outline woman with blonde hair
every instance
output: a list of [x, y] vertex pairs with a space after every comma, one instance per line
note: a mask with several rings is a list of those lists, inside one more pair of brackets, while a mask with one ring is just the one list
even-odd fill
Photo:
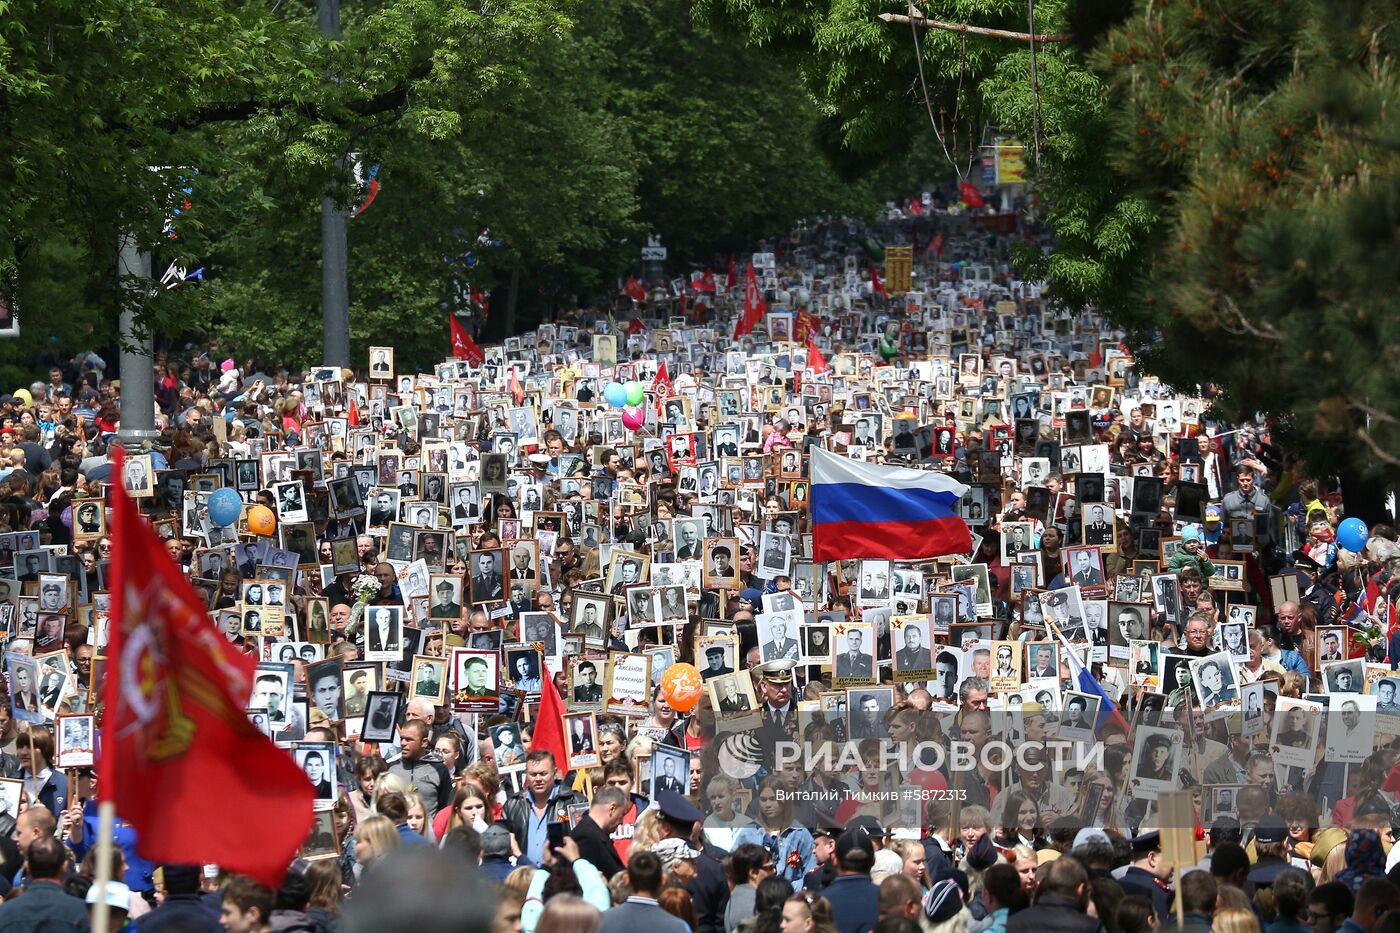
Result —
[[427, 810], [421, 795], [415, 790], [409, 790], [404, 793], [404, 797], [408, 812], [408, 827], [410, 831], [429, 840], [434, 841], [431, 825], [427, 817]]
[[[836, 933], [829, 919], [829, 904], [824, 897], [817, 896], [810, 901], [806, 895], [800, 893], [792, 896], [785, 903], [782, 910], [781, 933]], [[821, 917], [819, 907], [826, 907], [826, 918]]]
[[927, 872], [924, 846], [920, 842], [907, 839], [900, 839], [892, 842], [889, 848], [902, 859], [901, 873], [918, 883], [922, 889], [927, 889], [930, 880]]
[[1252, 910], [1234, 908], [1230, 908], [1215, 913], [1211, 921], [1211, 933], [1261, 933], [1261, 927], [1258, 919]]
[[531, 866], [522, 866], [512, 870], [503, 883], [503, 888], [507, 891], [516, 894], [523, 900], [529, 888], [534, 875], [537, 869]]
[[658, 810], [652, 808], [643, 812], [636, 822], [632, 839], [631, 852], [648, 851], [661, 840], [660, 818]]
[[355, 855], [356, 859], [356, 870], [362, 880], [363, 872], [371, 867], [374, 861], [402, 847], [402, 842], [394, 823], [385, 816], [375, 815], [368, 818], [359, 825], [356, 835]]
[[535, 928], [535, 933], [597, 933], [602, 924], [602, 912], [596, 907], [573, 894], [558, 894], [548, 900]]

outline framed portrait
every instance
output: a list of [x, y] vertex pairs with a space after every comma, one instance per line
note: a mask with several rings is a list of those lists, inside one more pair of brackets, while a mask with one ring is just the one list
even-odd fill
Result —
[[470, 595], [472, 604], [476, 605], [505, 600], [504, 578], [505, 554], [503, 549], [473, 550], [469, 558], [469, 571]]
[[607, 677], [604, 690], [605, 712], [631, 716], [644, 716], [649, 714], [651, 687], [650, 672], [651, 658], [644, 654], [634, 654], [614, 651], [609, 653]]
[[761, 720], [759, 709], [751, 678], [747, 672], [740, 672], [711, 677], [706, 680], [706, 687], [717, 716], [725, 725], [728, 730], [746, 728], [751, 723], [755, 725]]
[[413, 666], [410, 691], [410, 697], [427, 700], [438, 706], [445, 705], [448, 685], [447, 668], [447, 658], [415, 654], [412, 660]]
[[1239, 711], [1239, 685], [1237, 672], [1228, 652], [1223, 651], [1192, 660], [1190, 664], [1191, 679], [1199, 709], [1204, 712], [1206, 721], [1227, 718], [1231, 713]]
[[567, 692], [568, 704], [571, 709], [591, 709], [600, 711], [603, 706], [603, 693], [607, 662], [606, 659], [589, 657], [576, 658], [570, 657], [568, 666], [569, 676]]
[[1075, 691], [1066, 691], [1063, 700], [1065, 710], [1056, 727], [1056, 733], [1060, 738], [1074, 741], [1093, 742], [1101, 698], [1096, 695]]
[[1307, 768], [1313, 767], [1324, 705], [1317, 702], [1281, 696], [1277, 699], [1273, 722], [1273, 727], [1269, 742], [1269, 749], [1276, 766]]
[[493, 651], [453, 647], [451, 657], [453, 668], [453, 685], [452, 706], [456, 712], [497, 712], [499, 705], [499, 652]]
[[739, 578], [738, 561], [739, 547], [737, 538], [725, 537], [723, 538], [708, 538], [704, 540], [704, 583], [707, 588], [728, 589], [737, 587]]
[[606, 595], [577, 590], [573, 590], [569, 616], [569, 632], [583, 636], [586, 645], [593, 647], [602, 647], [605, 643], [612, 612], [612, 601]]
[[95, 762], [95, 727], [94, 716], [90, 714], [78, 714], [74, 715], [59, 715], [55, 722], [55, 764], [59, 770], [94, 767]]
[[392, 381], [394, 377], [394, 347], [369, 347], [369, 379], [376, 381]]
[[672, 746], [657, 744], [653, 746], [651, 758], [651, 771], [648, 785], [650, 799], [655, 800], [658, 794], [665, 791], [672, 791], [683, 796], [689, 794], [690, 782], [690, 753], [683, 749]]
[[320, 709], [332, 723], [346, 719], [344, 695], [344, 674], [342, 661], [338, 658], [323, 661], [310, 665], [306, 669], [308, 697], [312, 705]]
[[563, 716], [566, 735], [566, 746], [568, 753], [568, 768], [573, 769], [597, 766], [600, 760], [596, 739], [596, 717], [593, 711], [567, 713]]
[[396, 692], [374, 691], [367, 696], [361, 732], [361, 739], [366, 742], [388, 743], [396, 740], [396, 735], [399, 705], [402, 695]]
[[890, 619], [890, 645], [896, 682], [926, 681], [932, 678], [934, 670], [932, 649], [933, 643], [929, 618], [926, 614], [896, 615]]
[[446, 622], [459, 620], [462, 616], [464, 608], [463, 594], [464, 578], [455, 574], [431, 574], [429, 588], [430, 595], [428, 619]]
[[299, 856], [306, 861], [317, 861], [337, 858], [340, 854], [335, 831], [334, 814], [330, 808], [315, 810], [312, 828], [305, 843], [300, 848]]
[[335, 762], [335, 747], [332, 743], [310, 742], [301, 742], [294, 750], [293, 754], [298, 765], [303, 771], [316, 792], [313, 804], [314, 809], [330, 809], [334, 804], [337, 794], [337, 782]]
[[1143, 725], [1137, 728], [1129, 775], [1130, 785], [1134, 798], [1155, 800], [1159, 794], [1169, 792], [1176, 787], [1176, 775], [1180, 761], [1182, 742], [1181, 733], [1175, 730]]

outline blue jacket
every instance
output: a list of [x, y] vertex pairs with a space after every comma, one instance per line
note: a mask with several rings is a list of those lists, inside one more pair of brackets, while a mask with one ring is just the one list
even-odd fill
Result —
[[734, 847], [747, 843], [752, 843], [762, 846], [773, 856], [777, 876], [789, 881], [798, 892], [803, 889], [805, 875], [816, 868], [813, 839], [810, 831], [795, 821], [788, 828], [775, 835], [756, 825], [740, 829], [734, 836]]
[[855, 875], [840, 875], [821, 892], [831, 904], [834, 925], [839, 933], [869, 933], [879, 919], [878, 887], [872, 883], [868, 875], [859, 874]]
[[[133, 891], [142, 892], [154, 890], [153, 870], [155, 866], [140, 855], [137, 849], [138, 841], [135, 829], [117, 817], [113, 827], [113, 840], [121, 851], [128, 869], [122, 879]], [[98, 838], [98, 807], [96, 801], [90, 800], [83, 805], [83, 842], [71, 844], [76, 859], [80, 862]]]

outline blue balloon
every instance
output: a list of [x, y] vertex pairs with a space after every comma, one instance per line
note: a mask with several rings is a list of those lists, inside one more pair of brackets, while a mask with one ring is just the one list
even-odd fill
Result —
[[1369, 538], [1369, 531], [1365, 523], [1359, 518], [1351, 517], [1343, 520], [1339, 525], [1336, 532], [1336, 541], [1339, 546], [1349, 551], [1356, 553], [1363, 551]]
[[210, 496], [208, 502], [208, 513], [212, 522], [221, 527], [231, 526], [240, 516], [244, 502], [238, 492], [229, 488], [221, 488], [214, 491]]
[[621, 383], [615, 381], [607, 384], [604, 389], [603, 393], [605, 399], [612, 408], [622, 408], [627, 402], [627, 391], [625, 386]]

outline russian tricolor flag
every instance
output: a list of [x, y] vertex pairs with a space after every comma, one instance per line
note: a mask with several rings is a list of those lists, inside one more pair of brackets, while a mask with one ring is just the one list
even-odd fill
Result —
[[820, 448], [812, 448], [810, 475], [814, 557], [817, 562], [864, 558], [910, 561], [971, 552], [972, 546], [969, 528], [959, 515], [959, 501], [969, 488], [944, 473], [865, 463], [842, 457]]
[[1093, 675], [1084, 664], [1075, 650], [1058, 627], [1051, 625], [1062, 646], [1062, 652], [1075, 689], [1079, 692], [1101, 698], [1096, 729], [1101, 728], [1105, 722], [1111, 720], [1115, 722], [1126, 732], [1130, 731], [1129, 724], [1100, 682]]

